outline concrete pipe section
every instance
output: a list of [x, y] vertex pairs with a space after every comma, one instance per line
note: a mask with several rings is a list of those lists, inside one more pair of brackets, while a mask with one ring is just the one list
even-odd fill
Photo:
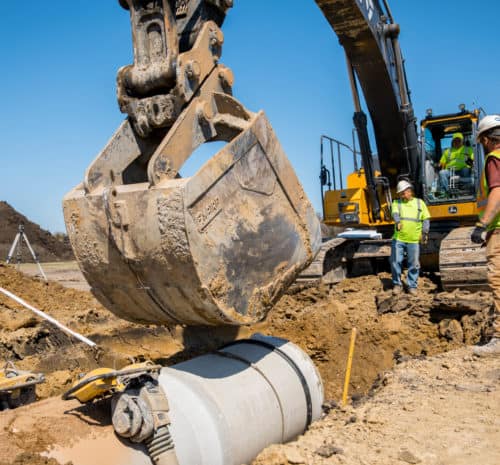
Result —
[[[126, 398], [114, 398], [113, 425], [122, 436], [129, 426], [136, 431], [135, 443], [119, 437], [110, 428], [104, 434], [63, 447], [58, 445], [49, 454], [63, 463], [71, 460], [74, 465], [94, 465], [105, 460], [108, 465], [132, 464], [137, 465], [238, 465], [251, 462], [267, 445], [290, 441], [305, 431], [311, 422], [320, 417], [323, 400], [323, 387], [319, 374], [311, 360], [302, 350], [292, 343], [283, 339], [254, 334], [251, 339], [233, 342], [216, 351], [161, 370], [153, 397], [137, 403], [139, 408], [127, 404]], [[159, 435], [156, 427], [154, 437], [137, 439], [148, 427], [147, 421], [137, 423], [132, 411], [146, 411], [146, 404], [158, 413], [167, 406], [168, 424]], [[162, 399], [153, 398], [161, 392]]]

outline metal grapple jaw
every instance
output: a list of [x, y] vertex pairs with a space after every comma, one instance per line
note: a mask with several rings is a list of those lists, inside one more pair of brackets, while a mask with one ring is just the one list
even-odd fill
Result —
[[[119, 106], [122, 112], [128, 114], [136, 133], [144, 139], [160, 128], [170, 128], [214, 66], [221, 55], [223, 35], [219, 28], [222, 24], [227, 10], [232, 4], [232, 0], [178, 0], [174, 2], [167, 0], [120, 0], [120, 4], [130, 12], [131, 25], [133, 34], [134, 63], [123, 67], [117, 73], [117, 93]], [[175, 11], [171, 9], [171, 3], [175, 3]]]
[[[146, 138], [141, 138], [131, 117], [122, 123], [107, 145], [87, 170], [84, 181], [64, 198], [65, 222], [77, 260], [96, 297], [118, 316], [136, 322], [157, 324], [214, 325], [234, 325], [251, 324], [262, 319], [296, 277], [312, 260], [319, 249], [321, 240], [318, 220], [264, 113], [250, 113], [231, 94], [232, 75], [229, 69], [217, 63], [213, 54], [213, 36], [222, 34], [215, 23], [209, 21], [203, 25], [192, 48], [177, 57], [176, 74], [187, 78], [187, 64], [196, 60], [200, 85], [191, 89], [189, 99], [172, 126], [151, 132]], [[179, 170], [192, 153], [203, 143], [218, 140], [228, 143], [190, 178], [179, 178]], [[178, 77], [176, 95], [188, 91], [184, 81]]]

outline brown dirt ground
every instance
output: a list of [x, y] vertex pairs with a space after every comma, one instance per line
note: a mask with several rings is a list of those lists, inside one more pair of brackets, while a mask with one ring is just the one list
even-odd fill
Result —
[[307, 433], [294, 442], [286, 445], [270, 446], [260, 454], [252, 465], [400, 465], [411, 464], [434, 465], [498, 465], [500, 461], [500, 420], [497, 415], [500, 404], [500, 367], [498, 359], [478, 359], [472, 356], [472, 349], [468, 347], [429, 357], [408, 360], [380, 376], [378, 385], [368, 397], [344, 407], [332, 404], [323, 419], [313, 424]]
[[[440, 392], [436, 385], [447, 384], [443, 379], [438, 384], [434, 376], [443, 363], [449, 365], [444, 376], [463, 377], [455, 384], [467, 386], [471, 383], [470, 373], [482, 374], [488, 367], [462, 355], [463, 346], [480, 342], [488, 331], [487, 322], [491, 304], [491, 294], [439, 293], [430, 278], [423, 277], [418, 297], [411, 299], [405, 295], [394, 298], [385, 288], [389, 283], [389, 275], [383, 274], [348, 279], [332, 289], [322, 286], [295, 286], [283, 297], [264, 322], [249, 328], [168, 328], [136, 325], [117, 318], [99, 304], [89, 292], [66, 288], [53, 281], [47, 283], [17, 272], [14, 267], [0, 264], [0, 285], [97, 343], [103, 349], [96, 351], [71, 338], [0, 294], [0, 360], [13, 360], [18, 368], [44, 373], [47, 381], [37, 387], [38, 398], [57, 404], [62, 401], [48, 398], [59, 395], [69, 388], [79, 373], [101, 366], [122, 367], [131, 360], [148, 360], [167, 365], [203, 353], [236, 338], [247, 337], [256, 331], [287, 338], [305, 350], [315, 362], [323, 378], [329, 414], [296, 443], [284, 446], [274, 446], [262, 453], [255, 463], [272, 465], [340, 463], [353, 464], [398, 463], [401, 457], [411, 460], [418, 456], [422, 463], [449, 465], [472, 463], [449, 460], [439, 462], [427, 460], [419, 448], [401, 449], [406, 444], [400, 437], [388, 435], [384, 445], [384, 429], [390, 420], [380, 423], [364, 420], [372, 401], [376, 407], [377, 416], [385, 407], [388, 418], [397, 406], [410, 422], [420, 400], [411, 401], [414, 391]], [[22, 464], [53, 464], [37, 455], [54, 440], [40, 424], [42, 418], [32, 418], [32, 427], [19, 436], [10, 426], [24, 412], [34, 413], [29, 406], [0, 413], [0, 462]], [[336, 408], [341, 395], [350, 335], [354, 326], [358, 332], [349, 391], [356, 407]], [[395, 362], [418, 372], [417, 381], [404, 383], [397, 374], [378, 376], [392, 368]], [[384, 453], [373, 451], [364, 456], [352, 444], [373, 440]], [[466, 403], [470, 390], [451, 390], [458, 406]], [[385, 386], [371, 397], [367, 395], [376, 380]], [[442, 413], [437, 401], [431, 407], [446, 419], [449, 402]], [[490, 379], [490, 390], [498, 395], [498, 378]], [[456, 348], [461, 355], [438, 355], [444, 359], [431, 357]], [[496, 421], [494, 411], [480, 413], [489, 421]], [[473, 388], [484, 394], [478, 380]], [[413, 410], [403, 410], [407, 403], [414, 405]], [[78, 434], [78, 421], [73, 427], [72, 434]], [[358, 426], [365, 436], [353, 434]], [[439, 396], [448, 398], [450, 387]], [[475, 414], [464, 407], [464, 415]], [[384, 454], [386, 446], [393, 455]], [[354, 442], [349, 446], [350, 434]]]

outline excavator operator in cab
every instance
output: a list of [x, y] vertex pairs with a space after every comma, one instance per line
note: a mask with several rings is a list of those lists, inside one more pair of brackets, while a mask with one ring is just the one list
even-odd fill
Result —
[[419, 275], [420, 265], [419, 261], [420, 249], [420, 242], [427, 244], [430, 225], [429, 219], [430, 215], [427, 207], [423, 200], [414, 197], [412, 185], [406, 179], [398, 182], [396, 189], [399, 198], [392, 203], [391, 211], [395, 224], [395, 228], [392, 242], [390, 263], [391, 263], [393, 290], [394, 295], [400, 294], [402, 290], [402, 283], [401, 278], [403, 261], [406, 253], [408, 265], [407, 283], [408, 287], [408, 292], [413, 295], [417, 293], [417, 283]]
[[454, 170], [454, 174], [462, 177], [466, 177], [470, 175], [471, 168], [473, 164], [474, 157], [472, 148], [464, 145], [464, 137], [462, 133], [458, 132], [453, 134], [452, 138], [451, 147], [444, 151], [439, 163], [440, 165], [439, 179], [441, 192], [449, 193], [450, 176]]

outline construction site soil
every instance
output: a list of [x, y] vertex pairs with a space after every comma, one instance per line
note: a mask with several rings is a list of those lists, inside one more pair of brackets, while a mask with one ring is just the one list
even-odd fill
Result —
[[[68, 434], [75, 438], [89, 429], [89, 423], [71, 417], [70, 433], [49, 419], [62, 402], [58, 396], [70, 387], [80, 374], [100, 366], [119, 368], [135, 360], [148, 360], [167, 365], [207, 352], [233, 339], [247, 337], [256, 332], [287, 338], [307, 352], [318, 367], [324, 383], [326, 397], [325, 418], [315, 424], [296, 443], [268, 448], [253, 462], [260, 465], [317, 464], [329, 463], [362, 464], [417, 463], [434, 464], [500, 464], [499, 425], [498, 419], [500, 367], [498, 362], [472, 358], [470, 346], [484, 340], [488, 331], [488, 316], [491, 309], [491, 294], [487, 292], [472, 294], [465, 292], [439, 293], [432, 279], [424, 276], [417, 296], [391, 296], [389, 274], [373, 275], [347, 279], [332, 289], [321, 285], [292, 287], [263, 322], [251, 327], [196, 328], [141, 326], [117, 318], [98, 303], [88, 291], [81, 291], [60, 285], [56, 267], [51, 269], [49, 282], [20, 273], [12, 266], [0, 264], [0, 285], [98, 344], [101, 349], [95, 350], [69, 336], [0, 293], [0, 358], [14, 362], [18, 368], [46, 374], [46, 382], [37, 386], [37, 396], [44, 401], [0, 413], [0, 464], [57, 464], [39, 454]], [[350, 388], [351, 403], [346, 407], [339, 407], [352, 328], [357, 330]], [[480, 454], [480, 459], [465, 459], [469, 451]], [[65, 263], [60, 268], [66, 270], [77, 265]], [[449, 435], [442, 440], [440, 433]]]

